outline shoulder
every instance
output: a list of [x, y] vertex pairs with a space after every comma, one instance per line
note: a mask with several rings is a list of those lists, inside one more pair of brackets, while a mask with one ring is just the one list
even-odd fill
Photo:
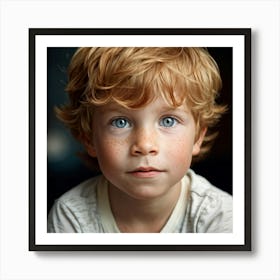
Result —
[[75, 203], [81, 201], [85, 201], [90, 202], [94, 200], [96, 196], [96, 191], [98, 184], [101, 180], [101, 176], [97, 176], [89, 179], [83, 182], [66, 192], [60, 197], [56, 200], [62, 203], [69, 204]]
[[65, 193], [60, 197], [56, 200], [50, 212], [48, 219], [48, 232], [94, 232], [98, 229], [99, 221], [97, 207], [97, 191], [98, 185], [102, 184], [104, 180], [102, 176], [96, 176], [98, 177], [91, 178], [83, 182]]
[[194, 171], [190, 170], [187, 174], [190, 180], [189, 207], [190, 205], [190, 219], [192, 220], [192, 224], [196, 232], [232, 232], [232, 196], [226, 192], [214, 186], [207, 180], [203, 176], [197, 175]]
[[232, 201], [232, 196], [226, 192], [218, 188], [213, 185], [205, 178], [197, 174], [192, 170], [189, 170], [187, 174], [190, 180], [191, 188], [191, 195], [199, 199], [199, 198], [212, 197], [213, 199], [218, 198]]

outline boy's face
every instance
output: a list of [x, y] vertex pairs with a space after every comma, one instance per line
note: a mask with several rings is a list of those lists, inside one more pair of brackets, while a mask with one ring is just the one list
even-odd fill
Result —
[[97, 157], [101, 171], [106, 178], [117, 188], [127, 195], [135, 199], [150, 199], [165, 195], [174, 187], [179, 185], [182, 178], [186, 173], [190, 166], [193, 155], [197, 155], [200, 150], [200, 146], [204, 136], [204, 132], [200, 135], [199, 139], [195, 139], [196, 131], [195, 123], [192, 115], [185, 105], [175, 108], [175, 109], [166, 103], [162, 97], [160, 97], [143, 108], [133, 110], [124, 108], [116, 103], [111, 103], [98, 108], [97, 109], [94, 116], [92, 141], [86, 145], [89, 154], [94, 157]]

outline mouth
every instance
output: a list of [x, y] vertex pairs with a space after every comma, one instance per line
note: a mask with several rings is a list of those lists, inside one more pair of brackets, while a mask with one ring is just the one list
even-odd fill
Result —
[[140, 167], [128, 172], [130, 174], [134, 176], [134, 177], [141, 178], [152, 178], [157, 176], [164, 172], [164, 170], [162, 170], [152, 167]]

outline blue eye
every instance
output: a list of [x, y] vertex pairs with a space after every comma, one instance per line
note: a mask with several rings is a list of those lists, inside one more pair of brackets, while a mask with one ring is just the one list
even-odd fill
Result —
[[116, 119], [111, 122], [112, 126], [119, 128], [126, 128], [130, 126], [129, 122], [127, 122], [129, 121], [123, 118], [118, 118]]
[[171, 127], [175, 126], [176, 123], [177, 125], [177, 120], [175, 118], [171, 117], [165, 117], [160, 120], [160, 125], [166, 127]]

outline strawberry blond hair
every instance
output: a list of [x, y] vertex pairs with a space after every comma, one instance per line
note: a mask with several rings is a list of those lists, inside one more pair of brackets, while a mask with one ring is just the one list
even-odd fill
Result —
[[125, 107], [133, 109], [141, 108], [153, 101], [156, 97], [161, 96], [172, 106], [176, 107], [185, 103], [192, 113], [196, 123], [197, 137], [204, 128], [208, 129], [206, 136], [202, 145], [200, 154], [202, 155], [209, 150], [210, 145], [215, 136], [211, 128], [215, 126], [225, 110], [225, 106], [217, 105], [216, 100], [222, 84], [218, 67], [216, 63], [205, 48], [175, 47], [114, 47], [110, 48], [104, 47], [87, 47], [78, 49], [74, 55], [69, 67], [69, 80], [66, 90], [69, 95], [69, 104], [56, 109], [57, 116], [68, 127], [76, 138], [81, 141], [86, 138], [90, 139], [92, 135], [92, 123], [94, 108], [114, 101]]

